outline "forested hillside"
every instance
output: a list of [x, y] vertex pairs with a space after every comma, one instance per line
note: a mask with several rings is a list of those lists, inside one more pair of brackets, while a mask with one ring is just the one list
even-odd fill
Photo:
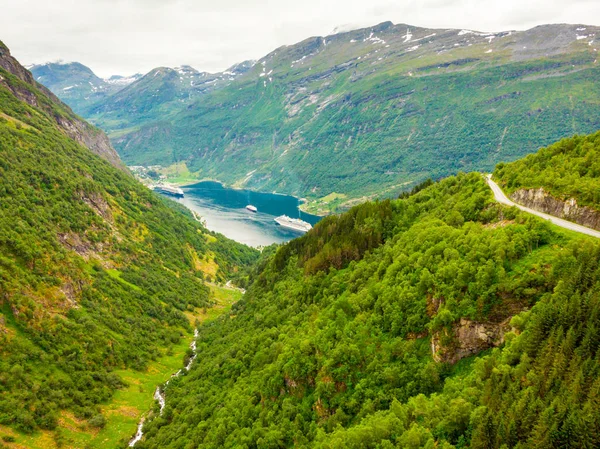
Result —
[[[429, 29], [388, 22], [372, 27], [321, 37], [312, 37], [296, 44], [277, 48], [241, 75], [236, 68], [234, 76], [197, 77], [190, 80], [187, 73], [159, 69], [87, 111], [85, 116], [107, 131], [120, 155], [128, 164], [176, 166], [179, 179], [217, 179], [230, 185], [291, 194], [321, 203], [323, 210], [371, 195], [392, 196], [430, 177], [436, 179], [461, 171], [490, 170], [500, 161], [512, 161], [569, 135], [593, 132], [600, 128], [600, 89], [598, 83], [597, 27], [578, 25], [545, 25], [528, 30], [490, 33], [455, 29]], [[334, 192], [339, 201], [332, 203], [328, 198]], [[207, 80], [215, 81], [214, 87], [205, 88]]]
[[[70, 109], [34, 81], [0, 42], [0, 427], [4, 439], [7, 428], [26, 433], [56, 428], [62, 412], [69, 411], [85, 426], [102, 427], [106, 421], [100, 409], [125, 382], [112, 372], [119, 367], [141, 370], [192, 331], [187, 314], [198, 308], [210, 307], [212, 301], [205, 279], [223, 280], [258, 257], [257, 252], [207, 231], [185, 209], [155, 194], [134, 180], [126, 170], [116, 168], [81, 144], [107, 140], [102, 132], [79, 120]], [[110, 145], [97, 153], [110, 160]]]
[[600, 444], [600, 379], [598, 327], [600, 323], [600, 245], [597, 240], [567, 234], [535, 217], [495, 203], [481, 175], [473, 173], [444, 179], [397, 200], [363, 204], [338, 217], [325, 217], [310, 233], [283, 246], [261, 263], [245, 296], [228, 315], [212, 325], [201, 327], [197, 343], [199, 355], [189, 372], [169, 383], [166, 409], [145, 424], [145, 438], [135, 447], [142, 448], [508, 448], [595, 447]]
[[562, 200], [573, 198], [581, 205], [588, 206], [600, 211], [600, 131], [595, 134], [564, 139], [521, 160], [508, 164], [499, 164], [494, 175], [510, 193], [514, 192], [520, 189], [530, 189], [543, 188], [555, 197]]

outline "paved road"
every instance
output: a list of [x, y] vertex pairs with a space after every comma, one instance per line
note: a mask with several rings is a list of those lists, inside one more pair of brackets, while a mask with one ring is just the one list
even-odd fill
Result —
[[516, 207], [524, 211], [540, 217], [549, 221], [558, 226], [577, 232], [598, 238], [600, 238], [600, 232], [596, 230], [544, 213], [526, 207], [513, 202], [505, 195], [501, 189], [495, 182], [491, 180], [491, 174], [489, 174], [485, 177], [494, 194], [495, 200], [502, 204]]

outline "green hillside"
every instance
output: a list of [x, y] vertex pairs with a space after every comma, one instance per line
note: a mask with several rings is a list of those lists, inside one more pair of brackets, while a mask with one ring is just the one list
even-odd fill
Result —
[[578, 204], [591, 207], [600, 211], [600, 132], [591, 135], [574, 137], [565, 139], [511, 164], [499, 164], [494, 175], [506, 188], [509, 193], [521, 189], [543, 188], [553, 196], [564, 201], [572, 198], [576, 199]]
[[139, 75], [127, 79], [118, 77], [107, 80], [102, 79], [93, 73], [91, 69], [77, 62], [66, 63], [62, 62], [56, 62], [31, 66], [29, 69], [37, 82], [47, 87], [79, 114], [83, 114], [92, 105], [103, 100], [122, 89], [128, 82], [137, 79]]
[[345, 207], [357, 198], [385, 195], [392, 196], [430, 177], [436, 179], [460, 171], [491, 170], [497, 162], [514, 160], [569, 135], [596, 131], [600, 126], [600, 93], [598, 82], [597, 50], [594, 40], [599, 28], [579, 25], [547, 25], [520, 32], [481, 33], [466, 30], [428, 29], [386, 22], [377, 26], [324, 37], [314, 37], [294, 45], [279, 48], [263, 58], [247, 72], [189, 101], [189, 96], [179, 104], [162, 99], [163, 90], [133, 91], [134, 84], [127, 89], [129, 99], [119, 108], [121, 93], [114, 95], [85, 116], [107, 131], [125, 163], [139, 165], [186, 165], [192, 177], [218, 179], [230, 185], [286, 193], [314, 200], [333, 194], [346, 195]]
[[600, 245], [597, 240], [564, 232], [535, 217], [493, 202], [491, 192], [480, 174], [462, 174], [419, 189], [402, 199], [360, 205], [340, 216], [325, 217], [310, 233], [285, 245], [259, 264], [246, 296], [215, 324], [201, 327], [198, 342], [199, 357], [188, 374], [171, 381], [166, 391], [166, 410], [145, 424], [145, 438], [137, 448], [483, 448], [596, 447], [600, 442], [600, 377], [598, 328], [600, 313]]
[[[105, 426], [107, 417], [100, 413], [100, 405], [105, 405], [126, 382], [114, 370], [127, 370], [143, 373], [150, 364], [181, 345], [191, 332], [190, 316], [202, 308], [210, 308], [214, 301], [205, 280], [222, 281], [255, 260], [258, 252], [207, 231], [182, 207], [155, 194], [78, 142], [102, 142], [105, 134], [78, 120], [70, 109], [34, 81], [0, 41], [0, 435], [10, 442], [5, 429], [26, 433], [55, 430], [66, 411], [83, 425], [93, 429]], [[55, 446], [65, 445], [58, 432], [54, 432]], [[110, 160], [112, 148], [106, 147], [100, 154]]]
[[200, 72], [188, 65], [174, 68], [162, 67], [157, 68], [144, 75], [137, 74], [130, 77], [114, 76], [108, 79], [101, 79], [88, 67], [76, 62], [64, 63], [60, 62], [35, 65], [29, 68], [36, 81], [47, 87], [64, 102], [68, 104], [79, 114], [86, 117], [102, 115], [103, 125], [108, 129], [136, 126], [145, 123], [166, 119], [211, 91], [226, 85], [248, 71], [254, 65], [251, 60], [233, 66], [224, 72], [216, 73]]
[[173, 68], [162, 67], [154, 69], [135, 82], [127, 86], [105, 100], [95, 102], [83, 112], [86, 117], [103, 117], [102, 124], [108, 129], [118, 129], [134, 127], [144, 123], [151, 123], [157, 120], [164, 121], [208, 93], [229, 84], [251, 67], [251, 63], [241, 63], [222, 73], [214, 73], [200, 72], [189, 66]]

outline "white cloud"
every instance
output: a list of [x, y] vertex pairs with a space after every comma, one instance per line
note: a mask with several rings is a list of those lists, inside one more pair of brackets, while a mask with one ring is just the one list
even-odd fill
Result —
[[527, 28], [544, 23], [583, 23], [591, 25], [600, 24], [600, 3], [596, 0], [402, 0], [295, 0], [52, 0], [0, 0], [3, 13], [0, 17], [0, 37], [22, 63], [35, 63], [59, 59], [81, 61], [102, 76], [148, 71], [157, 66], [174, 66], [189, 64], [200, 70], [217, 71], [244, 60], [259, 58], [280, 45], [291, 44], [310, 36], [328, 34], [337, 26], [345, 24], [368, 26], [387, 20], [419, 26], [446, 28], [464, 28], [492, 31]]

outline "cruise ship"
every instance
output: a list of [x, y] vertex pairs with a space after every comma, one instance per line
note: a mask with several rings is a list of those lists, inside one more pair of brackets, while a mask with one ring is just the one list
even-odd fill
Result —
[[300, 219], [295, 219], [285, 215], [281, 215], [273, 220], [283, 227], [299, 232], [305, 233], [312, 229], [311, 224]]
[[162, 184], [154, 186], [154, 191], [167, 195], [174, 196], [180, 198], [184, 197], [184, 193], [182, 189], [178, 188], [178, 187], [166, 184]]

